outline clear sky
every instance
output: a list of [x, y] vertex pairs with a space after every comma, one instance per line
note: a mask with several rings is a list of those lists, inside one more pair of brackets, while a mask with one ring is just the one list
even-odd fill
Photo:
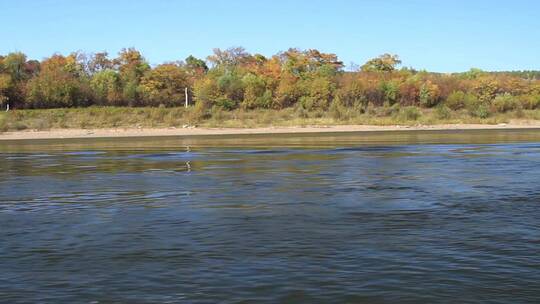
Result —
[[204, 58], [216, 47], [244, 46], [249, 52], [270, 55], [291, 47], [316, 48], [322, 51], [336, 53], [347, 65], [351, 62], [361, 63], [384, 52], [397, 53], [401, 58], [405, 66], [442, 72], [464, 71], [474, 67], [490, 70], [540, 69], [540, 1], [536, 0], [335, 0], [273, 0], [175, 0], [0, 0], [0, 54], [21, 50], [33, 59], [41, 59], [56, 52], [66, 54], [76, 50], [91, 52], [107, 50], [113, 56], [123, 47], [137, 47], [152, 64], [186, 58], [190, 54]]

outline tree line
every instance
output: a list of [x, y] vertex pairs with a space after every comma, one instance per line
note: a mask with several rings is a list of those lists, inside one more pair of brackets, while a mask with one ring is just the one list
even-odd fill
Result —
[[490, 111], [502, 112], [519, 109], [535, 109], [540, 107], [540, 73], [535, 71], [489, 73], [476, 68], [464, 73], [443, 74], [420, 71], [404, 67], [400, 68], [401, 62], [397, 55], [385, 54], [370, 60], [354, 71], [344, 71], [344, 65], [335, 54], [321, 52], [314, 49], [305, 50], [290, 49], [269, 57], [258, 54], [250, 54], [240, 47], [235, 47], [224, 50], [216, 49], [204, 60], [190, 56], [184, 60], [151, 66], [139, 51], [133, 48], [124, 49], [113, 59], [105, 52], [90, 54], [75, 52], [67, 56], [55, 54], [40, 61], [28, 60], [26, 54], [15, 52], [0, 57], [0, 103], [19, 109], [101, 106], [180, 106], [184, 104], [186, 87], [188, 89], [190, 102], [201, 108], [245, 109], [297, 107], [306, 110], [325, 110], [332, 106], [353, 107], [360, 111], [370, 106], [391, 106], [395, 105], [429, 107], [444, 106], [454, 110], [469, 109], [472, 114], [482, 116]]

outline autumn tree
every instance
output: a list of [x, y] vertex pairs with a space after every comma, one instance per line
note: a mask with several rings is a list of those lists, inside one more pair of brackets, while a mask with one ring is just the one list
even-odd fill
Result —
[[140, 81], [140, 86], [143, 97], [144, 104], [156, 106], [158, 105], [175, 106], [183, 104], [185, 100], [185, 89], [189, 86], [188, 79], [188, 75], [183, 67], [177, 64], [171, 63], [160, 65], [151, 70], [147, 71]]
[[336, 77], [343, 67], [343, 63], [339, 60], [335, 54], [325, 53], [312, 49], [304, 51], [297, 49], [290, 49], [278, 55], [282, 64], [282, 72], [276, 96], [278, 103], [281, 107], [301, 102], [302, 106], [306, 108], [326, 108], [333, 98], [335, 87]]
[[9, 100], [9, 92], [12, 87], [13, 87], [11, 77], [9, 74], [4, 73], [0, 73], [0, 106], [4, 106]]
[[11, 76], [9, 74], [5, 73], [4, 72], [3, 59], [5, 58], [2, 56], [0, 56], [0, 106], [2, 106], [9, 100], [8, 93], [9, 90], [12, 86]]
[[371, 59], [367, 62], [361, 67], [362, 71], [371, 72], [390, 72], [395, 70], [397, 66], [401, 64], [401, 61], [398, 56], [386, 53], [376, 58]]
[[88, 69], [91, 74], [95, 74], [106, 70], [110, 70], [114, 69], [114, 61], [108, 58], [108, 53], [106, 52], [99, 52], [92, 55], [91, 55], [90, 59], [88, 63]]
[[27, 85], [27, 106], [38, 108], [55, 107], [61, 107], [84, 106], [89, 104], [90, 99], [90, 95], [87, 88], [80, 78], [80, 73], [81, 67], [77, 66], [76, 59], [72, 56], [53, 55], [53, 56], [43, 61], [39, 75], [31, 79]]
[[489, 72], [473, 69], [465, 73], [441, 74], [404, 68], [396, 69], [401, 62], [396, 55], [386, 54], [370, 60], [358, 72], [344, 71], [343, 64], [335, 54], [322, 52], [315, 49], [302, 50], [292, 48], [274, 55], [251, 54], [241, 47], [215, 49], [206, 61], [189, 55], [185, 60], [158, 65], [152, 68], [139, 51], [133, 48], [122, 50], [115, 59], [110, 59], [106, 52], [91, 54], [76, 52], [66, 56], [55, 55], [42, 61], [28, 60], [23, 53], [15, 52], [0, 57], [0, 103], [4, 106], [7, 101], [17, 109], [23, 106], [45, 108], [97, 105], [110, 106], [172, 106], [183, 105], [187, 87], [190, 100], [195, 101], [201, 115], [208, 115], [210, 107], [254, 109], [296, 107], [299, 111], [316, 110], [342, 111], [348, 107], [373, 113], [372, 106], [410, 106], [433, 107], [441, 103], [452, 110], [466, 109], [472, 116], [487, 117], [490, 111], [511, 111], [540, 108], [540, 83], [535, 71], [513, 72]]
[[24, 91], [25, 82], [38, 73], [39, 69], [39, 62], [33, 60], [27, 61], [26, 55], [20, 52], [13, 52], [15, 53], [10, 53], [2, 59], [2, 74], [4, 74], [2, 82], [3, 87], [2, 92], [4, 103], [9, 100], [10, 104], [18, 106], [23, 103], [25, 98]]
[[213, 54], [207, 57], [207, 60], [215, 67], [232, 67], [237, 66], [243, 63], [252, 56], [248, 53], [247, 53], [245, 49], [241, 47], [233, 47], [223, 50], [216, 48], [213, 50]]

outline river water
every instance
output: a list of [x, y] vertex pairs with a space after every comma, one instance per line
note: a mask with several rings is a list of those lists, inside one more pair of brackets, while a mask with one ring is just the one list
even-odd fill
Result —
[[540, 303], [540, 131], [471, 131], [467, 132], [411, 132], [215, 137], [18, 141], [0, 142], [0, 303], [454, 303]]

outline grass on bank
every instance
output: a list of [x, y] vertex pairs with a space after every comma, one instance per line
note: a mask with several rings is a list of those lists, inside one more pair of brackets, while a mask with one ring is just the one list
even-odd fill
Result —
[[430, 109], [394, 106], [388, 107], [376, 107], [359, 110], [334, 106], [327, 110], [319, 110], [307, 111], [301, 108], [289, 108], [281, 110], [262, 109], [252, 110], [236, 110], [228, 111], [218, 108], [202, 111], [196, 107], [187, 108], [150, 108], [108, 107], [68, 108], [37, 110], [16, 110], [0, 113], [0, 132], [23, 130], [40, 130], [74, 128], [88, 129], [97, 128], [159, 128], [193, 126], [230, 128], [235, 127], [302, 126], [333, 125], [423, 125], [446, 124], [490, 124], [507, 123], [511, 120], [540, 120], [540, 110], [518, 110], [501, 113], [471, 113], [465, 110], [454, 111], [444, 106]]

